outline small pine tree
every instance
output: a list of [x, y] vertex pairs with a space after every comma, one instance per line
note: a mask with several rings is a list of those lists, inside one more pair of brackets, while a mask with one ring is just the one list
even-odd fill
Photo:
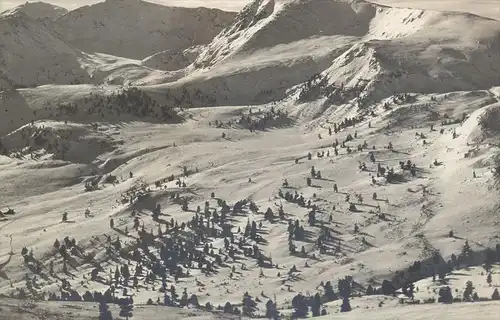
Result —
[[366, 290], [366, 295], [372, 295], [374, 294], [374, 290], [371, 284], [369, 284]]
[[466, 283], [466, 287], [463, 293], [463, 297], [464, 301], [471, 301], [473, 300], [472, 297], [474, 289], [474, 287], [472, 281], [467, 281]]
[[324, 294], [328, 302], [333, 301], [338, 299], [338, 298], [333, 289], [332, 285], [330, 281], [327, 281], [324, 286]]
[[226, 303], [223, 308], [223, 312], [228, 314], [232, 314], [234, 310], [233, 311], [233, 307], [231, 303], [230, 302], [226, 302]]
[[120, 317], [125, 317], [126, 320], [128, 320], [130, 316], [131, 317], [132, 317], [133, 305], [127, 302], [128, 303], [121, 304], [120, 307], [120, 314], [119, 312]]
[[350, 305], [349, 299], [348, 297], [344, 297], [343, 300], [343, 302], [341, 306], [340, 312], [350, 312], [352, 309]]
[[[486, 268], [484, 269], [487, 269], [487, 272], [490, 272], [493, 264], [497, 261], [497, 256], [496, 252], [492, 249], [488, 248], [486, 251], [485, 262]], [[498, 258], [498, 261], [500, 261], [500, 255]]]
[[195, 294], [193, 294], [190, 296], [189, 303], [192, 305], [196, 307], [199, 307], [200, 306], [197, 295]]
[[119, 283], [119, 282], [121, 275], [118, 267], [116, 267], [114, 275], [115, 282], [118, 283]]
[[471, 257], [472, 251], [469, 245], [468, 240], [466, 240], [463, 247], [459, 257], [460, 257], [462, 261], [463, 261], [469, 265], [471, 261]]
[[321, 315], [321, 298], [319, 294], [320, 293], [316, 293], [310, 303], [311, 307], [312, 316], [315, 317], [317, 317]]
[[453, 302], [453, 298], [451, 290], [449, 286], [444, 287], [440, 288], [438, 302], [447, 303], [451, 303]]
[[299, 318], [303, 318], [307, 317], [308, 311], [308, 306], [306, 302], [305, 297], [301, 294], [299, 292], [299, 294], [295, 296], [292, 300], [292, 306], [294, 310], [293, 311], [292, 317]]
[[474, 292], [472, 296], [472, 300], [475, 301], [479, 301], [479, 297], [477, 293], [478, 292]]
[[112, 315], [110, 310], [109, 312], [109, 308], [107, 304], [102, 299], [99, 305], [99, 320], [112, 320]]
[[274, 214], [271, 208], [268, 208], [266, 212], [264, 218], [265, 216], [265, 219], [269, 221], [273, 221], [274, 217]]
[[268, 300], [268, 301], [266, 304], [266, 317], [269, 319], [277, 319], [279, 318], [279, 314], [277, 310], [277, 308], [275, 304], [272, 300]]
[[381, 289], [383, 295], [393, 295], [395, 294], [395, 290], [393, 285], [392, 282], [391, 282], [387, 280], [383, 280]]
[[498, 288], [495, 288], [492, 295], [491, 299], [496, 301], [500, 300], [500, 292], [499, 294]]

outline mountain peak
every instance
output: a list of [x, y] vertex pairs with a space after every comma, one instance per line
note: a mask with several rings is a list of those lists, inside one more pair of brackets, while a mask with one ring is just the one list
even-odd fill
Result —
[[64, 8], [48, 3], [42, 2], [27, 2], [23, 4], [3, 12], [0, 15], [1, 16], [11, 15], [17, 12], [21, 12], [34, 19], [47, 19], [54, 20], [68, 12], [68, 10]]

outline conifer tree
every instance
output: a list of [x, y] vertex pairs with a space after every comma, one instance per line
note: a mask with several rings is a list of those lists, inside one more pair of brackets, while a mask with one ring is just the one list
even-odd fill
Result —
[[112, 320], [112, 315], [110, 309], [109, 311], [109, 307], [104, 300], [101, 300], [99, 306], [99, 320]]
[[126, 320], [128, 320], [130, 316], [131, 317], [132, 317], [133, 305], [128, 301], [126, 302], [125, 302], [120, 305], [120, 314], [119, 312], [120, 317], [125, 317]]
[[279, 314], [277, 310], [276, 304], [271, 300], [269, 299], [266, 304], [266, 317], [269, 319], [274, 319], [274, 320], [279, 318]]
[[500, 300], [500, 294], [498, 290], [498, 288], [495, 288], [493, 293], [491, 299], [496, 301]]

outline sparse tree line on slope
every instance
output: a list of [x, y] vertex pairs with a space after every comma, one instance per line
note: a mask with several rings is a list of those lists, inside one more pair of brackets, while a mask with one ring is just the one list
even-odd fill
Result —
[[[114, 120], [122, 115], [129, 115], [140, 118], [148, 118], [157, 119], [167, 122], [179, 122], [184, 120], [175, 108], [159, 104], [145, 93], [133, 87], [125, 89], [121, 92], [104, 97], [97, 94], [86, 97], [81, 101], [74, 104], [57, 103], [54, 109], [51, 104], [47, 103], [43, 110], [33, 110], [33, 118], [61, 119], [67, 123], [68, 119], [74, 118], [76, 116], [97, 116], [97, 120], [104, 120], [111, 117]], [[64, 159], [65, 154], [70, 148], [71, 141], [64, 141], [65, 137], [56, 135], [54, 143], [46, 143], [48, 140], [47, 133], [52, 130], [36, 127], [33, 119], [30, 126], [23, 128], [22, 134], [25, 145], [11, 150], [0, 140], [0, 154], [22, 158], [22, 151], [28, 146], [33, 159], [35, 155], [34, 151], [43, 147], [47, 152], [57, 154], [56, 158]], [[19, 119], [24, 123], [30, 119]], [[12, 117], [11, 123], [14, 124], [15, 117]], [[48, 115], [41, 115], [44, 110]], [[85, 105], [90, 106], [85, 109]]]
[[[322, 291], [317, 293], [312, 296], [306, 297], [301, 294], [297, 294], [292, 301], [292, 306], [294, 310], [293, 317], [298, 318], [306, 318], [310, 311], [313, 317], [327, 314], [324, 309], [319, 312], [319, 308], [322, 304], [340, 299], [344, 300], [339, 311], [344, 312], [351, 310], [349, 299], [352, 297], [360, 297], [364, 295], [380, 295], [395, 296], [399, 293], [404, 295], [412, 300], [406, 303], [416, 304], [421, 303], [421, 301], [415, 300], [415, 291], [420, 289], [415, 287], [414, 282], [425, 278], [432, 274], [433, 281], [440, 281], [441, 285], [438, 292], [438, 302], [444, 303], [463, 302], [486, 301], [490, 299], [485, 297], [479, 297], [471, 281], [467, 281], [462, 293], [461, 297], [453, 298], [453, 294], [451, 289], [447, 284], [446, 275], [452, 272], [454, 267], [458, 270], [464, 266], [472, 266], [472, 257], [474, 254], [466, 241], [462, 250], [456, 259], [454, 254], [447, 264], [443, 265], [441, 257], [437, 253], [425, 267], [422, 262], [417, 261], [408, 269], [402, 272], [397, 272], [395, 276], [392, 280], [383, 280], [380, 287], [376, 288], [370, 283], [363, 292], [363, 287], [353, 281], [352, 277], [347, 277], [338, 281], [337, 289], [338, 293], [335, 292], [330, 281], [320, 283]], [[487, 249], [485, 253], [479, 255], [486, 259], [483, 266], [488, 275], [486, 277], [486, 282], [491, 286], [491, 268], [493, 263], [500, 263], [500, 245], [496, 245], [496, 250]], [[500, 296], [498, 288], [494, 288], [490, 300], [500, 301]], [[423, 303], [432, 303], [436, 302], [435, 298], [430, 298], [423, 301]], [[402, 278], [405, 274], [413, 277], [411, 280], [407, 278], [402, 283]], [[439, 276], [439, 280], [435, 280], [436, 272]], [[358, 286], [355, 294], [352, 288]], [[295, 265], [291, 271], [297, 272]], [[451, 266], [454, 260], [457, 265]], [[459, 294], [458, 288], [456, 291]]]
[[[100, 265], [92, 252], [87, 252], [72, 239], [65, 238], [62, 245], [57, 239], [54, 244], [54, 254], [62, 257], [62, 271], [55, 272], [52, 259], [49, 265], [49, 274], [56, 278], [61, 274], [71, 277], [70, 268], [77, 265], [78, 260], [94, 265], [88, 281], [98, 281], [110, 287], [104, 293], [87, 291], [83, 296], [71, 288], [69, 280], [63, 278], [59, 296], [55, 292], [49, 295], [49, 300], [86, 301], [99, 301], [103, 317], [110, 316], [106, 303], [117, 303], [123, 306], [123, 314], [129, 314], [132, 301], [128, 291], [151, 284], [155, 289], [157, 280], [162, 279], [158, 291], [164, 294], [162, 301], [158, 296], [156, 304], [180, 307], [191, 306], [208, 310], [216, 309], [236, 315], [257, 316], [259, 297], [253, 298], [246, 292], [243, 296], [241, 305], [229, 303], [215, 308], [209, 303], [201, 307], [195, 294], [189, 294], [185, 288], [182, 297], [178, 296], [175, 285], [167, 285], [168, 280], [176, 281], [190, 276], [190, 269], [200, 269], [207, 277], [219, 272], [239, 255], [255, 260], [260, 268], [278, 268], [271, 258], [264, 255], [258, 245], [266, 241], [261, 234], [263, 223], [248, 219], [244, 230], [232, 231], [231, 219], [240, 215], [246, 216], [249, 212], [263, 215], [265, 222], [288, 221], [289, 250], [291, 254], [298, 254], [293, 242], [303, 240], [308, 234], [300, 220], [288, 219], [282, 205], [276, 214], [269, 206], [265, 212], [260, 212], [258, 205], [247, 199], [237, 201], [232, 207], [213, 193], [202, 208], [191, 209], [193, 198], [183, 193], [188, 186], [179, 177], [176, 183], [180, 191], [169, 192], [171, 205], [176, 205], [184, 212], [194, 211], [192, 219], [186, 222], [162, 220], [161, 206], [157, 205], [150, 216], [158, 227], [146, 230], [143, 217], [133, 210], [134, 222], [133, 230], [139, 235], [136, 243], [126, 243], [118, 236], [115, 241], [108, 234], [104, 245], [107, 256], [128, 261], [107, 272]], [[409, 269], [397, 273], [392, 280], [384, 280], [378, 289], [369, 284], [364, 294], [373, 294], [395, 295], [397, 287], [404, 294], [413, 299], [415, 281], [429, 276], [429, 270], [444, 279], [446, 274], [467, 264], [473, 265], [472, 251], [466, 242], [460, 255], [444, 263], [438, 254], [424, 264], [431, 264], [433, 268], [426, 268], [422, 262], [415, 262]], [[324, 292], [308, 296], [299, 293], [292, 299], [293, 316], [297, 318], [306, 317], [310, 310], [314, 317], [327, 312], [322, 306], [326, 302], [342, 299], [341, 312], [351, 311], [350, 300], [353, 295], [355, 284], [357, 294], [363, 294], [351, 277], [347, 277], [338, 281], [337, 294], [333, 290], [331, 282], [321, 283]], [[308, 226], [320, 226], [322, 231], [316, 243], [321, 253], [326, 251], [325, 243], [329, 236], [329, 230], [316, 215], [321, 209], [297, 193], [284, 192], [280, 190], [280, 198], [311, 210], [307, 215]], [[36, 275], [43, 275], [46, 268], [43, 263], [35, 259], [32, 251], [24, 248], [22, 253], [27, 267]], [[149, 197], [152, 187], [145, 184], [127, 195], [124, 204], [139, 203]], [[36, 279], [27, 280], [28, 293], [20, 288], [18, 297], [30, 297], [45, 298], [36, 291]], [[280, 318], [277, 301], [269, 299], [266, 304], [266, 316], [273, 319]], [[335, 133], [347, 126], [354, 126], [357, 121], [354, 117], [333, 125]], [[312, 186], [312, 179], [325, 179], [320, 171], [312, 166], [310, 176], [305, 179], [308, 186]], [[500, 247], [498, 244], [495, 252], [490, 250], [487, 256], [489, 265], [500, 260]], [[110, 228], [127, 237], [130, 233], [129, 228], [121, 229], [115, 225], [115, 220], [110, 219]], [[475, 300], [472, 282], [466, 289], [463, 296], [465, 301]], [[217, 249], [209, 242], [210, 238], [224, 238], [224, 247]], [[448, 302], [451, 292], [444, 288], [439, 293], [442, 302]], [[400, 163], [401, 169], [411, 171], [417, 168], [410, 161]], [[288, 272], [289, 279], [296, 277], [299, 272], [295, 264]], [[162, 189], [162, 183], [173, 182], [175, 178], [155, 182], [156, 189]], [[358, 138], [356, 133], [347, 137], [341, 147]], [[389, 174], [391, 170], [378, 166], [377, 175]], [[125, 298], [115, 298], [116, 289], [121, 289]], [[237, 277], [236, 267], [232, 264], [230, 278]], [[181, 176], [188, 176], [191, 172], [185, 167]], [[370, 152], [370, 160], [375, 163], [375, 155]], [[308, 256], [303, 246], [299, 253]], [[356, 195], [358, 202], [363, 203], [362, 196]], [[340, 144], [337, 140], [334, 144], [336, 152]], [[159, 258], [152, 253], [157, 248], [159, 252]], [[285, 180], [282, 187], [287, 188], [289, 183]], [[368, 148], [365, 141], [360, 150]], [[338, 187], [335, 183], [333, 192], [338, 192]], [[310, 152], [305, 158], [313, 160]], [[385, 148], [392, 150], [392, 142]], [[63, 214], [63, 223], [69, 218]], [[214, 208], [209, 201], [218, 203]], [[319, 158], [324, 157], [324, 153], [318, 153]], [[354, 225], [354, 232], [360, 231]], [[147, 304], [155, 304], [151, 299]], [[367, 166], [359, 165], [361, 170]], [[351, 212], [356, 209], [350, 206]], [[129, 178], [134, 178], [131, 172]], [[454, 236], [452, 231], [449, 236]]]
[[41, 67], [34, 77], [32, 77], [27, 81], [21, 76], [18, 81], [15, 80], [8, 76], [2, 71], [0, 71], [0, 81], [8, 85], [8, 88], [0, 87], [0, 92], [4, 90], [12, 90], [30, 88], [35, 88], [43, 84], [54, 83], [60, 83], [61, 76], [65, 77], [69, 81], [65, 82], [68, 84], [75, 85], [85, 83], [87, 79], [85, 75], [81, 74], [74, 74], [72, 70], [66, 71], [60, 70], [60, 72], [51, 72], [51, 68], [45, 69], [47, 68]]
[[[103, 294], [86, 292], [81, 298], [77, 291], [72, 290], [68, 280], [63, 279], [59, 297], [54, 292], [49, 295], [49, 300], [92, 301], [120, 302], [114, 296], [115, 289], [122, 286], [125, 296], [131, 280], [131, 287], [136, 289], [139, 285], [139, 277], [143, 277], [146, 284], [153, 282], [160, 276], [163, 283], [159, 291], [165, 293], [163, 303], [172, 306], [182, 306], [187, 305], [184, 298], [179, 300], [174, 291], [176, 287], [170, 286], [170, 296], [166, 294], [166, 282], [168, 274], [176, 279], [188, 276], [190, 268], [200, 268], [208, 276], [212, 273], [218, 273], [217, 268], [225, 265], [225, 261], [234, 258], [236, 254], [243, 254], [248, 257], [256, 259], [259, 265], [265, 267], [268, 260], [259, 250], [258, 244], [263, 238], [257, 234], [257, 223], [248, 221], [244, 232], [238, 229], [238, 239], [231, 230], [231, 225], [227, 223], [227, 216], [243, 214], [244, 207], [249, 206], [256, 211], [256, 205], [245, 200], [237, 201], [231, 209], [224, 200], [215, 198], [215, 194], [211, 194], [212, 199], [216, 200], [220, 210], [211, 207], [207, 200], [204, 211], [198, 206], [191, 221], [179, 223], [172, 218], [168, 223], [160, 218], [161, 213], [153, 212], [153, 219], [161, 224], [167, 225], [165, 230], [159, 226], [156, 235], [153, 230], [147, 232], [143, 223], [140, 227], [139, 217], [135, 215], [133, 228], [137, 231], [140, 237], [137, 244], [128, 245], [124, 247], [124, 243], [118, 238], [113, 240], [107, 235], [106, 248], [106, 254], [137, 262], [133, 277], [129, 269], [129, 264], [124, 264], [121, 268], [109, 273], [108, 279], [99, 275], [103, 270], [92, 254], [84, 252], [83, 248], [77, 245], [74, 239], [65, 238], [62, 245], [57, 239], [54, 244], [54, 253], [61, 255], [63, 264], [62, 273], [70, 276], [68, 264], [74, 265], [76, 259], [82, 259], [84, 263], [91, 263], [96, 265], [87, 281], [96, 281], [108, 284], [110, 288]], [[35, 275], [31, 281], [36, 282], [36, 275], [43, 276], [45, 267], [42, 263], [34, 258], [33, 251], [29, 251], [25, 248], [22, 253], [25, 258], [26, 264]], [[209, 237], [224, 237], [224, 249], [219, 249], [217, 254], [208, 241]], [[163, 243], [160, 249], [160, 260], [155, 260], [149, 253], [151, 247], [159, 242]], [[183, 212], [189, 210], [187, 198], [180, 198], [178, 192], [173, 198], [180, 205]], [[194, 238], [187, 242], [178, 236], [188, 230], [192, 230]], [[54, 271], [53, 259], [48, 266], [49, 274], [56, 277], [59, 272]], [[45, 294], [40, 295], [33, 289], [30, 293], [33, 297], [43, 298]], [[21, 298], [28, 297], [22, 288], [16, 295]], [[197, 299], [191, 295], [189, 302], [197, 307]], [[111, 219], [110, 226], [113, 230], [118, 230]], [[250, 313], [249, 309], [243, 308], [242, 313]], [[194, 248], [203, 245], [203, 250], [199, 251]], [[67, 216], [63, 215], [63, 222], [67, 222]], [[126, 228], [123, 232], [126, 236], [129, 232]], [[225, 256], [224, 262], [221, 256]], [[256, 244], [250, 245], [251, 241]]]
[[[271, 107], [270, 111], [264, 112], [260, 109], [256, 112], [249, 108], [249, 113], [246, 115], [242, 112], [240, 117], [233, 120], [229, 120], [226, 124], [221, 121], [215, 120], [213, 124], [216, 128], [221, 128], [242, 127], [249, 130], [250, 132], [254, 132], [260, 130], [264, 130], [270, 128], [275, 128], [287, 126], [293, 123], [293, 120], [288, 117], [288, 112], [279, 110], [276, 111], [274, 107]], [[208, 125], [212, 126], [211, 121]]]

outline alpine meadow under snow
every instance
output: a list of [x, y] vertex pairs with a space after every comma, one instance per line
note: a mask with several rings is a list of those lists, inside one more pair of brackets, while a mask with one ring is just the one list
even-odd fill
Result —
[[469, 1], [456, 6], [449, 1], [397, 0], [254, 0], [237, 13], [214, 8], [184, 8], [132, 0], [110, 0], [69, 10], [46, 3], [27, 3], [0, 14], [0, 319], [230, 319], [234, 318], [403, 319], [497, 319], [500, 307], [500, 21], [494, 3]]

